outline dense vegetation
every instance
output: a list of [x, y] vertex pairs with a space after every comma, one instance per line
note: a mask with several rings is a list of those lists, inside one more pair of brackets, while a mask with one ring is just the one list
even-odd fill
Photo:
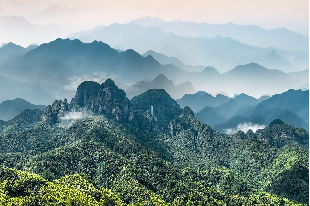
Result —
[[[21, 125], [29, 125], [22, 130], [1, 130], [0, 139], [0, 204], [5, 205], [171, 205], [288, 205], [308, 204], [308, 177], [309, 173], [307, 144], [309, 136], [307, 130], [294, 128], [278, 120], [273, 121], [268, 127], [255, 133], [250, 131], [246, 134], [240, 131], [234, 137], [223, 134], [196, 119], [189, 107], [183, 109], [163, 90], [149, 90], [129, 101], [123, 92], [110, 79], [101, 85], [87, 81], [79, 86], [76, 97], [70, 104], [65, 101], [56, 101], [44, 111], [42, 120], [34, 118], [43, 114], [28, 112], [33, 122], [21, 121]], [[92, 114], [82, 118], [72, 118], [70, 124], [63, 124], [63, 119], [73, 112], [83, 113], [86, 109]], [[4, 128], [10, 128], [16, 121], [2, 123]], [[28, 118], [27, 115], [20, 115], [19, 119]]]

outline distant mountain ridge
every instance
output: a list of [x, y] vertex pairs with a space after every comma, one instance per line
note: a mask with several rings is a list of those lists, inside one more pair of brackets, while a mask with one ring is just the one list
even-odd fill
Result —
[[147, 91], [149, 89], [165, 89], [170, 96], [175, 99], [176, 99], [183, 96], [185, 94], [192, 93], [196, 92], [191, 82], [185, 82], [177, 86], [173, 83], [173, 81], [168, 79], [165, 75], [161, 74], [151, 81], [140, 81], [134, 84], [125, 90], [128, 98], [131, 98], [140, 94]]
[[13, 100], [7, 100], [0, 103], [0, 120], [10, 120], [12, 119], [26, 109], [39, 109], [43, 111], [45, 110], [46, 106], [42, 105], [35, 105], [25, 100], [20, 98], [17, 98]]
[[266, 125], [274, 119], [280, 119], [295, 127], [300, 127], [309, 130], [309, 90], [305, 91], [299, 90], [289, 90], [281, 94], [277, 94], [263, 101], [257, 101], [254, 105], [251, 103], [247, 105], [242, 105], [242, 103], [238, 102], [238, 96], [227, 103], [224, 104], [219, 107], [206, 107], [195, 115], [199, 120], [209, 124], [220, 131], [230, 128], [236, 128], [238, 124], [247, 123]]
[[175, 57], [169, 57], [165, 55], [161, 54], [151, 50], [150, 50], [145, 53], [141, 55], [146, 57], [146, 56], [150, 55], [160, 63], [164, 65], [167, 64], [172, 64], [179, 67], [181, 69], [189, 72], [198, 71], [202, 71], [206, 68], [205, 67], [200, 65], [196, 66], [188, 65], [184, 65], [180, 60]]
[[[204, 36], [194, 37], [190, 37], [184, 34], [180, 35], [173, 32], [166, 32], [159, 27], [145, 27], [133, 23], [123, 24], [116, 23], [108, 26], [97, 27], [92, 31], [87, 31], [83, 34], [71, 35], [72, 38], [78, 38], [84, 42], [91, 42], [95, 40], [103, 41], [115, 48], [123, 50], [131, 48], [142, 54], [150, 50], [169, 56], [173, 56], [179, 59], [186, 65], [208, 65], [214, 67], [221, 72], [225, 72], [238, 65], [245, 64], [252, 62], [256, 62], [271, 69], [275, 69], [292, 72], [293, 71], [299, 71], [307, 69], [309, 66], [308, 50], [297, 51], [287, 50], [281, 50], [277, 47], [267, 47], [263, 48], [256, 46], [251, 46], [233, 38], [225, 36], [217, 36], [208, 37]], [[266, 61], [266, 58], [260, 58], [269, 54], [272, 50], [276, 51], [279, 56], [285, 60], [281, 63], [272, 61]], [[301, 46], [308, 45], [308, 40], [305, 36], [305, 41], [301, 41]], [[289, 65], [293, 65], [292, 69]], [[255, 36], [255, 31], [253, 35]]]
[[[102, 42], [95, 41], [91, 43], [84, 43], [79, 40], [58, 39], [49, 43], [40, 45], [24, 54], [4, 61], [0, 68], [1, 73], [8, 78], [18, 81], [25, 82], [38, 82], [41, 84], [58, 88], [69, 84], [68, 79], [74, 77], [81, 77], [98, 73], [103, 75], [117, 78], [121, 82], [131, 84], [147, 79], [152, 79], [161, 74], [163, 74], [177, 85], [187, 81], [191, 82], [196, 90], [202, 90], [213, 94], [222, 91], [231, 96], [236, 93], [245, 93], [255, 97], [258, 97], [265, 94], [274, 94], [282, 92], [292, 88], [297, 89], [304, 85], [308, 85], [308, 81], [309, 70], [298, 72], [285, 73], [281, 71], [268, 69], [256, 63], [252, 63], [244, 65], [240, 65], [225, 73], [221, 74], [212, 67], [207, 67], [201, 72], [187, 72], [172, 64], [162, 65], [151, 56], [144, 57], [132, 49], [120, 52], [110, 47], [109, 45]], [[258, 86], [261, 89], [257, 90]]]
[[[285, 28], [279, 28], [267, 30], [263, 29], [258, 26], [254, 25], [239, 25], [231, 23], [223, 24], [215, 24], [201, 23], [178, 21], [165, 21], [159, 18], [143, 17], [132, 21], [130, 23], [139, 25], [147, 28], [152, 27], [158, 27], [168, 33], [172, 32], [178, 35], [183, 36], [199, 37], [203, 36], [212, 37], [218, 36], [226, 37], [230, 37], [234, 39], [249, 45], [257, 46], [262, 47], [274, 47], [287, 50], [302, 51], [307, 51], [309, 50], [307, 46], [305, 46], [309, 44], [309, 39], [300, 34], [289, 30]], [[287, 39], [295, 39], [291, 41], [287, 41]]]

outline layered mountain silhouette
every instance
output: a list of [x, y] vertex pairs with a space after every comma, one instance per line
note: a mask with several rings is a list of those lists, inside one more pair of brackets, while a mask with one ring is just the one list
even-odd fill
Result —
[[269, 98], [269, 96], [262, 96], [261, 98], [257, 99], [251, 96], [244, 94], [244, 93], [236, 95], [234, 98], [231, 98], [222, 94], [218, 94], [214, 96], [203, 91], [200, 91], [194, 94], [188, 94], [184, 95], [181, 99], [176, 100], [180, 105], [182, 107], [188, 106], [191, 107], [194, 112], [197, 113], [199, 112], [206, 107], [219, 107], [225, 103], [231, 102], [229, 101], [232, 100], [234, 101], [230, 101], [236, 103], [241, 106], [254, 106], [261, 102], [261, 101], [265, 100]]
[[[1, 121], [0, 146], [0, 183], [8, 185], [0, 192], [3, 197], [0, 201], [12, 202], [27, 199], [28, 203], [48, 204], [52, 201], [43, 194], [56, 198], [51, 200], [55, 203], [82, 204], [92, 202], [92, 204], [108, 201], [112, 204], [148, 204], [152, 203], [160, 205], [170, 204], [216, 204], [220, 202], [226, 204], [283, 204], [293, 205], [299, 203], [308, 204], [308, 171], [307, 167], [308, 155], [306, 148], [309, 143], [309, 133], [304, 129], [292, 127], [279, 120], [273, 120], [265, 129], [255, 132], [239, 132], [235, 135], [231, 136], [216, 131], [208, 125], [197, 120], [189, 107], [181, 108], [164, 89], [151, 89], [129, 100], [124, 92], [111, 79], [107, 79], [103, 84], [91, 81], [85, 81], [78, 86], [76, 94], [70, 103], [65, 99], [55, 101], [45, 109], [44, 113], [40, 115], [39, 110], [26, 110], [11, 121]], [[12, 196], [18, 188], [19, 197]], [[19, 170], [10, 169], [17, 166]], [[29, 120], [29, 124], [22, 120]], [[20, 127], [13, 127], [19, 123]]]
[[45, 110], [46, 106], [42, 105], [35, 105], [25, 100], [20, 98], [17, 98], [13, 100], [7, 100], [0, 103], [0, 120], [8, 120], [12, 119], [26, 109], [39, 109], [43, 111]]
[[146, 57], [146, 56], [150, 55], [160, 63], [164, 65], [168, 64], [172, 64], [178, 67], [183, 70], [190, 72], [197, 71], [202, 71], [206, 68], [204, 66], [198, 65], [200, 66], [185, 65], [178, 59], [175, 57], [169, 57], [165, 55], [161, 54], [151, 50], [150, 50], [145, 53], [141, 55]]
[[182, 98], [177, 100], [181, 107], [189, 106], [193, 111], [197, 113], [198, 112], [200, 111], [204, 108], [208, 106], [213, 107], [217, 107], [222, 105], [223, 104], [228, 102], [231, 98], [228, 97], [224, 95], [219, 94], [215, 96], [215, 97], [203, 91], [198, 91], [197, 93], [193, 94], [187, 94], [182, 97]]
[[5, 60], [0, 67], [1, 74], [6, 77], [17, 81], [32, 83], [37, 82], [44, 85], [58, 88], [69, 84], [68, 79], [74, 77], [79, 77], [96, 73], [113, 76], [121, 82], [132, 84], [145, 79], [152, 79], [161, 74], [163, 74], [177, 85], [187, 81], [191, 82], [195, 89], [205, 91], [213, 94], [222, 91], [231, 96], [237, 93], [245, 93], [257, 97], [266, 94], [274, 94], [282, 92], [292, 88], [297, 89], [304, 85], [308, 84], [308, 70], [297, 72], [285, 73], [281, 71], [268, 69], [256, 63], [252, 63], [238, 66], [228, 72], [221, 74], [212, 67], [206, 67], [202, 72], [187, 72], [172, 64], [162, 65], [151, 56], [143, 57], [138, 53], [131, 49], [121, 52], [114, 49], [102, 42], [84, 43], [78, 40], [60, 39], [39, 46], [30, 50], [24, 54]]
[[131, 21], [132, 24], [137, 24], [146, 28], [158, 27], [169, 34], [171, 32], [181, 36], [200, 37], [204, 36], [211, 37], [221, 36], [224, 37], [229, 37], [249, 45], [261, 47], [274, 47], [287, 50], [300, 51], [309, 51], [307, 46], [309, 43], [309, 39], [295, 32], [289, 30], [285, 28], [280, 28], [267, 30], [263, 29], [258, 26], [254, 25], [239, 25], [231, 23], [223, 24], [216, 24], [200, 23], [181, 21], [165, 21], [159, 18], [144, 17]]
[[11, 42], [10, 42], [0, 47], [0, 62], [2, 65], [3, 61], [4, 61], [24, 54], [31, 49], [35, 48], [35, 45], [30, 46], [26, 48], [22, 47]]
[[18, 98], [21, 98], [33, 103], [34, 104], [38, 105], [42, 104], [45, 105], [52, 101], [56, 97], [58, 90], [57, 88], [45, 86], [44, 84], [38, 83], [28, 83], [16, 81], [7, 78], [2, 76], [0, 76], [0, 87], [6, 89], [1, 89], [0, 92], [0, 102], [7, 100]]
[[185, 82], [177, 86], [173, 83], [173, 81], [168, 79], [165, 75], [161, 74], [151, 81], [147, 80], [143, 81], [140, 81], [134, 84], [128, 88], [126, 88], [127, 98], [131, 98], [140, 94], [148, 90], [149, 89], [165, 89], [169, 95], [175, 99], [182, 97], [184, 94], [188, 94], [196, 92], [191, 82]]
[[[140, 53], [144, 53], [150, 50], [169, 56], [175, 57], [182, 61], [185, 65], [208, 65], [214, 67], [221, 72], [225, 72], [238, 65], [245, 64], [252, 62], [256, 62], [271, 69], [276, 69], [286, 71], [299, 71], [307, 69], [309, 64], [308, 49], [303, 45], [307, 45], [309, 40], [307, 38], [295, 33], [297, 39], [301, 39], [300, 47], [302, 47], [301, 51], [297, 52], [288, 50], [289, 51], [282, 50], [272, 47], [263, 48], [256, 46], [251, 46], [226, 36], [217, 36], [208, 37], [204, 36], [194, 37], [189, 37], [185, 34], [180, 35], [163, 31], [160, 27], [144, 27], [133, 23], [125, 24], [118, 24], [116, 23], [108, 26], [97, 27], [92, 31], [88, 31], [83, 34], [74, 34], [70, 37], [78, 38], [84, 42], [103, 41], [115, 48], [125, 50], [130, 48], [135, 50]], [[281, 64], [277, 63], [277, 58], [273, 61], [267, 61], [261, 57], [269, 54], [272, 50], [276, 51], [279, 56], [285, 60]], [[287, 41], [287, 38], [281, 40]], [[285, 68], [281, 67], [285, 64]], [[294, 67], [290, 68], [291, 64]], [[269, 59], [273, 58], [271, 55]], [[281, 43], [280, 45], [285, 45]]]
[[[249, 97], [243, 98], [247, 95], [240, 95], [231, 100], [227, 103], [225, 103], [218, 107], [206, 107], [195, 115], [198, 119], [208, 124], [221, 131], [230, 128], [236, 128], [239, 124], [246, 123], [252, 123], [262, 125], [266, 125], [274, 119], [280, 119], [291, 125], [304, 128], [308, 130], [309, 128], [309, 90], [305, 91], [299, 90], [289, 90], [285, 93], [275, 95], [263, 101], [254, 99]], [[243, 101], [240, 101], [242, 97]]]
[[[126, 81], [133, 82], [147, 78], [155, 77], [162, 72], [167, 73], [171, 73], [181, 71], [178, 67], [171, 65], [161, 65], [153, 58], [151, 56], [143, 57], [135, 51], [130, 49], [120, 53], [104, 43], [95, 41], [89, 44], [85, 44], [78, 40], [58, 39], [47, 44], [43, 44], [36, 48], [31, 50], [25, 54], [1, 66], [1, 70], [5, 76], [19, 78], [24, 81], [37, 81], [54, 86], [57, 85], [63, 85], [68, 77], [89, 74], [96, 72], [105, 72], [111, 75], [115, 75], [120, 79]], [[51, 79], [56, 80], [56, 82], [51, 82]], [[16, 73], [21, 74], [16, 77]]]
[[24, 47], [34, 43], [39, 44], [45, 43], [53, 40], [60, 37], [64, 38], [70, 34], [79, 30], [79, 27], [69, 22], [56, 23], [50, 24], [34, 24], [29, 21], [23, 16], [0, 16], [0, 30], [2, 31], [0, 36], [1, 38], [1, 42], [0, 44], [4, 43], [13, 42]]

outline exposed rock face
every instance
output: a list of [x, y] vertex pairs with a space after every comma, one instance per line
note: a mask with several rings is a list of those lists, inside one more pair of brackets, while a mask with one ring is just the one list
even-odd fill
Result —
[[90, 100], [87, 105], [87, 108], [97, 114], [104, 114], [111, 117], [115, 117], [116, 119], [120, 121], [131, 120], [133, 119], [133, 111], [129, 100], [126, 96], [126, 93], [115, 85], [114, 81], [110, 79], [107, 79], [104, 83], [100, 85], [98, 93], [98, 95]]
[[103, 114], [110, 118], [114, 118], [119, 121], [130, 121], [134, 118], [134, 114], [129, 100], [126, 96], [126, 93], [115, 85], [114, 80], [108, 79], [102, 84], [90, 81], [85, 81], [78, 86], [77, 91], [75, 96], [72, 100], [70, 104], [68, 104], [66, 98], [64, 101], [56, 100], [53, 104], [48, 106], [45, 111], [43, 115], [43, 120], [44, 120], [51, 124], [59, 123], [61, 117], [67, 112], [70, 111], [89, 110], [96, 114]]
[[90, 81], [84, 81], [78, 86], [77, 91], [75, 96], [71, 101], [71, 108], [80, 108], [86, 106], [90, 100], [94, 97], [97, 97], [99, 92], [100, 86], [100, 84], [96, 82]]
[[61, 117], [65, 115], [65, 113], [69, 111], [69, 104], [67, 103], [67, 99], [62, 100], [64, 101], [60, 100], [55, 100], [52, 105], [48, 105], [43, 114], [42, 119], [50, 124], [54, 124], [59, 122]]

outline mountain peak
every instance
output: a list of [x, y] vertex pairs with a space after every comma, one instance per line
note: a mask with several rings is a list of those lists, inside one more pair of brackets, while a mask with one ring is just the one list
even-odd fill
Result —
[[205, 67], [205, 69], [201, 72], [206, 73], [215, 73], [219, 74], [219, 73], [215, 68], [209, 66]]
[[159, 82], [166, 82], [170, 80], [165, 76], [166, 75], [160, 74], [152, 81]]
[[107, 78], [109, 79], [105, 79], [107, 80], [103, 83], [105, 87], [116, 87], [116, 85], [114, 81], [110, 78]]
[[269, 127], [273, 127], [275, 125], [284, 125], [285, 124], [282, 120], [278, 119], [276, 119], [272, 121], [269, 125]]

